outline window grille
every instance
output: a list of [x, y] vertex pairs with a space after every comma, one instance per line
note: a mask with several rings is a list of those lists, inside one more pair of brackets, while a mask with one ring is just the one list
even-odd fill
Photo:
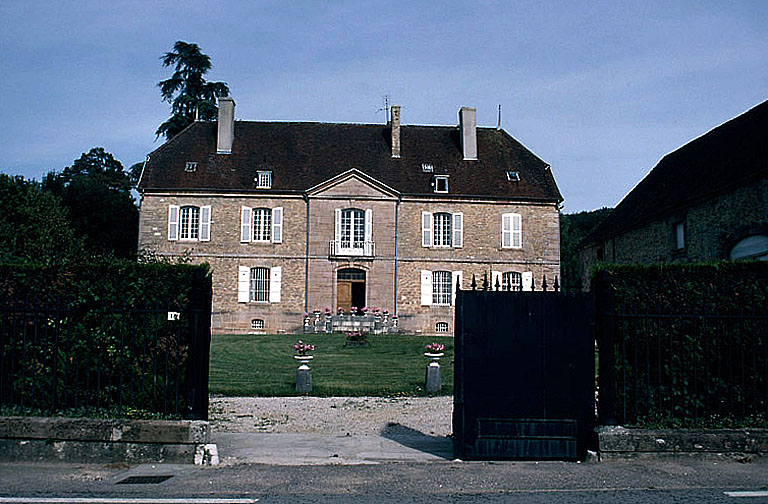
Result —
[[257, 171], [256, 184], [256, 188], [271, 188], [272, 184], [272, 171]]
[[502, 283], [501, 288], [505, 291], [522, 291], [522, 274], [518, 272], [506, 272], [502, 274]]
[[180, 239], [199, 239], [199, 207], [191, 206], [185, 206], [180, 208]]
[[365, 211], [357, 209], [344, 209], [341, 213], [341, 248], [346, 249], [355, 248], [360, 249], [364, 248], [365, 234]]
[[449, 326], [447, 322], [437, 322], [435, 327], [435, 331], [438, 333], [447, 333], [448, 331]]
[[255, 208], [253, 211], [253, 241], [270, 241], [271, 237], [271, 231], [272, 211], [267, 208]]
[[251, 322], [251, 329], [258, 330], [263, 330], [264, 328], [264, 320], [262, 319], [252, 319]]
[[269, 268], [259, 267], [255, 268], [251, 268], [250, 285], [250, 295], [249, 297], [250, 301], [261, 302], [269, 302]]
[[433, 246], [446, 246], [450, 247], [452, 244], [451, 238], [452, 232], [452, 215], [448, 213], [435, 213], [434, 215]]
[[448, 306], [451, 304], [452, 294], [452, 276], [450, 271], [433, 271], [433, 305], [443, 305]]

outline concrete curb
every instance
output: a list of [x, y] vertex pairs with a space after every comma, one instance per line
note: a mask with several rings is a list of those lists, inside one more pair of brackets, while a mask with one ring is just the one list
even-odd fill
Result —
[[671, 429], [665, 430], [631, 429], [620, 427], [601, 427], [596, 429], [599, 445], [598, 455], [600, 460], [637, 458], [642, 457], [697, 456], [734, 457], [759, 456], [768, 452], [768, 429]]
[[0, 452], [4, 453], [7, 459], [19, 461], [85, 461], [101, 463], [118, 462], [145, 463], [216, 463], [215, 448], [210, 446], [210, 427], [208, 421], [176, 421], [44, 417], [0, 417]]

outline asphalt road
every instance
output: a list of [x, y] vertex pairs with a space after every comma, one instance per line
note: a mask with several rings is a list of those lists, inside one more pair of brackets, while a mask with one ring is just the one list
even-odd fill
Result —
[[[319, 466], [301, 466], [239, 465], [203, 468], [194, 466], [162, 465], [117, 466], [57, 464], [0, 464], [0, 504], [28, 502], [124, 502], [164, 502], [157, 499], [179, 499], [174, 502], [217, 502], [210, 499], [229, 499], [232, 504], [259, 503], [336, 502], [459, 502], [480, 503], [515, 502], [623, 503], [636, 502], [693, 502], [768, 503], [768, 458], [760, 458], [747, 464], [726, 459], [712, 460], [656, 460], [597, 462], [580, 464], [560, 462], [497, 462], [390, 463], [373, 465]], [[163, 482], [138, 484], [118, 483], [132, 476], [171, 476]], [[732, 497], [725, 493], [736, 491], [762, 492], [762, 496]]]

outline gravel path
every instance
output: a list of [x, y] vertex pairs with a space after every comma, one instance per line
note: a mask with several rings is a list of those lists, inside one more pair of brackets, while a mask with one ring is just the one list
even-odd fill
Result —
[[377, 435], [394, 429], [403, 434], [420, 434], [432, 436], [448, 436], [452, 431], [453, 397], [418, 397], [396, 398], [366, 397], [285, 397], [265, 398], [243, 397], [221, 397], [215, 396], [210, 398], [209, 415], [213, 432], [301, 433], [367, 435]]

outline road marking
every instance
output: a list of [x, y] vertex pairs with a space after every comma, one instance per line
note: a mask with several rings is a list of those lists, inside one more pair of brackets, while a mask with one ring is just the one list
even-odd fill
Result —
[[729, 491], [724, 493], [730, 497], [738, 498], [761, 497], [768, 497], [768, 491]]
[[85, 497], [79, 498], [75, 497], [67, 498], [25, 497], [0, 497], [0, 503], [5, 504], [26, 504], [30, 503], [51, 504], [254, 504], [260, 499], [240, 498], [161, 498], [157, 499], [139, 498], [111, 498]]

